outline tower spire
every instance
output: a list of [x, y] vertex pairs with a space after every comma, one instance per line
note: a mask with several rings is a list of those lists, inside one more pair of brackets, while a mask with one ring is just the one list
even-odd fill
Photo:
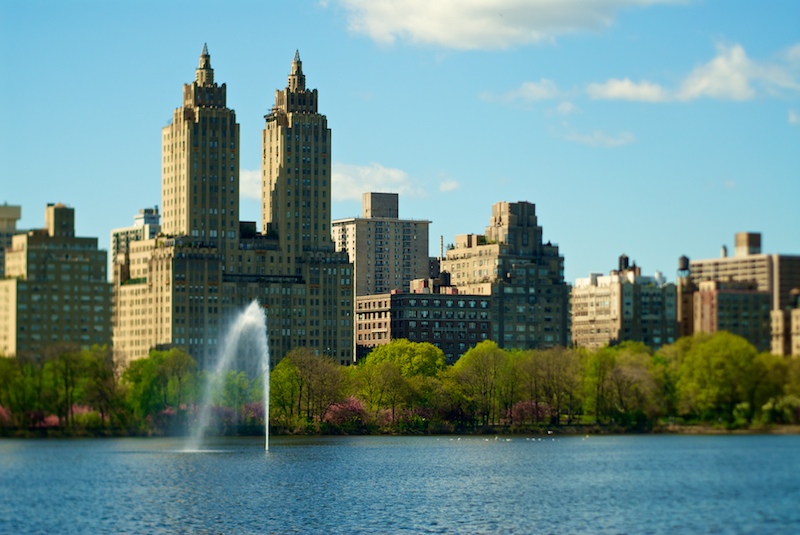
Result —
[[200, 56], [199, 65], [196, 74], [196, 80], [199, 85], [213, 84], [214, 80], [213, 69], [211, 68], [210, 55], [207, 48], [207, 44], [205, 42]]
[[291, 73], [289, 76], [289, 82], [288, 86], [290, 91], [295, 92], [305, 90], [305, 77], [302, 71], [302, 62], [299, 55], [299, 50], [296, 50], [292, 63]]

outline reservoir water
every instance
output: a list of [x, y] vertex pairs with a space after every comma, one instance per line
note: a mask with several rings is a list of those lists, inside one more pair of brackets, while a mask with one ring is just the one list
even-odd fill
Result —
[[0, 440], [0, 533], [134, 533], [355, 533], [517, 533], [800, 533], [800, 437], [796, 436], [657, 436], [527, 437], [275, 437], [266, 453], [262, 438], [234, 438], [211, 441], [200, 451], [184, 451], [184, 439]]

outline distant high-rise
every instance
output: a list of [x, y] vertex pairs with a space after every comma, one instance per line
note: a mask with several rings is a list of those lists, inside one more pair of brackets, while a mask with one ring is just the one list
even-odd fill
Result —
[[[288, 253], [321, 249], [333, 250], [330, 234], [331, 160], [331, 132], [327, 125], [327, 118], [318, 112], [318, 91], [307, 89], [299, 52], [295, 52], [287, 88], [275, 91], [275, 103], [270, 113], [265, 116], [266, 122], [262, 135], [262, 217], [264, 234], [277, 236], [281, 245]], [[294, 264], [292, 256], [288, 260]]]
[[114, 229], [111, 231], [110, 248], [110, 252], [112, 259], [118, 254], [126, 252], [130, 243], [135, 241], [148, 240], [155, 238], [159, 233], [161, 229], [159, 212], [157, 207], [141, 209], [134, 217], [134, 226]]
[[619, 269], [611, 272], [608, 276], [593, 274], [588, 277], [577, 279], [571, 293], [571, 336], [573, 345], [595, 349], [625, 341], [638, 341], [654, 349], [673, 343], [677, 337], [677, 320], [676, 285], [668, 282], [658, 273], [653, 276], [641, 276], [641, 269], [634, 264], [629, 266], [627, 256], [621, 255]]
[[568, 287], [564, 280], [564, 258], [559, 253], [558, 245], [543, 241], [542, 227], [538, 225], [534, 204], [526, 202], [500, 202], [493, 205], [491, 219], [485, 235], [457, 235], [454, 247], [447, 251], [446, 258], [442, 262], [441, 270], [451, 274], [451, 282], [462, 293], [492, 296], [492, 339], [505, 348], [544, 348], [567, 345], [569, 341], [568, 316]]
[[262, 202], [263, 233], [257, 233], [255, 222], [239, 221], [239, 130], [234, 111], [226, 107], [226, 87], [215, 84], [208, 51], [204, 45], [194, 83], [184, 85], [183, 107], [175, 111], [172, 124], [163, 129], [162, 210], [161, 236], [130, 242], [126, 250], [117, 253], [114, 266], [114, 344], [121, 362], [146, 356], [151, 348], [182, 347], [206, 367], [218, 352], [226, 327], [236, 312], [257, 298], [266, 312], [270, 354], [273, 364], [295, 347], [307, 347], [342, 364], [353, 363], [352, 324], [352, 267], [344, 253], [335, 252], [330, 236], [330, 135], [325, 116], [317, 113], [317, 91], [306, 91], [299, 54], [295, 55], [287, 89], [276, 92], [276, 103], [267, 117], [262, 143], [263, 159]]
[[369, 295], [386, 293], [395, 290], [408, 291], [410, 282], [416, 279], [428, 278], [430, 274], [428, 251], [430, 221], [422, 220], [398, 219], [398, 193], [375, 193], [369, 192], [362, 195], [362, 217], [336, 220], [332, 223], [333, 239], [338, 250], [347, 252], [355, 267], [356, 295]]
[[[296, 347], [307, 347], [342, 364], [353, 363], [353, 267], [345, 252], [336, 252], [331, 237], [331, 131], [328, 127], [327, 118], [318, 112], [318, 91], [307, 89], [299, 52], [295, 52], [286, 88], [275, 91], [275, 104], [265, 118], [265, 127], [262, 133], [262, 206], [263, 238], [275, 241], [278, 252], [274, 259], [269, 245], [269, 273], [291, 277], [293, 287], [283, 289], [282, 297], [273, 294], [266, 304], [268, 314], [270, 346], [279, 356]], [[282, 289], [269, 279], [273, 291]]]
[[190, 236], [196, 241], [217, 246], [222, 250], [235, 249], [238, 235], [239, 191], [239, 128], [234, 111], [226, 106], [226, 84], [216, 84], [208, 50], [204, 44], [194, 82], [184, 85], [182, 106], [176, 109], [171, 122], [162, 129], [162, 227], [165, 234], [175, 236]]
[[111, 345], [111, 287], [107, 280], [107, 252], [98, 248], [98, 239], [93, 237], [76, 237], [74, 227], [74, 209], [59, 203], [46, 205], [45, 228], [16, 234], [7, 250], [5, 262], [7, 279], [0, 280], [0, 355], [12, 356], [25, 354], [40, 358], [48, 346], [67, 343], [85, 347], [93, 345]]
[[21, 216], [21, 207], [13, 205], [4, 204], [0, 206], [0, 279], [4, 278], [5, 268], [5, 249], [11, 246], [13, 236], [19, 232], [16, 227], [17, 222]]
[[[734, 256], [728, 256], [724, 246], [720, 258], [689, 261], [688, 270], [684, 270], [679, 282], [679, 315], [684, 323], [681, 327], [681, 334], [688, 334], [700, 330], [699, 318], [691, 316], [699, 310], [695, 304], [694, 293], [701, 290], [700, 286], [703, 281], [716, 281], [722, 283], [751, 283], [751, 286], [734, 288], [730, 285], [715, 287], [705, 285], [710, 290], [720, 291], [731, 300], [735, 294], [742, 300], [743, 292], [765, 293], [769, 296], [770, 322], [770, 333], [753, 334], [753, 324], [764, 325], [760, 320], [753, 322], [750, 317], [740, 316], [739, 320], [746, 329], [742, 332], [755, 346], [764, 347], [761, 340], [771, 337], [771, 352], [778, 355], [792, 355], [791, 323], [790, 314], [796, 303], [793, 290], [800, 289], [800, 255], [764, 254], [761, 249], [761, 235], [757, 233], [736, 233]], [[692, 313], [684, 312], [687, 307], [694, 307]], [[754, 309], [748, 305], [742, 312]], [[753, 299], [758, 300], [762, 298], [754, 295]]]

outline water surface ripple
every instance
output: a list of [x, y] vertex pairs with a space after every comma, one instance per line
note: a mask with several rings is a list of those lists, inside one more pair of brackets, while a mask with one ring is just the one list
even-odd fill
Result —
[[618, 437], [496, 437], [275, 437], [269, 452], [264, 452], [263, 439], [214, 439], [200, 451], [185, 451], [180, 439], [0, 440], [0, 533], [164, 533], [321, 533], [463, 533], [467, 534], [594, 533], [800, 533], [800, 436], [622, 436]]

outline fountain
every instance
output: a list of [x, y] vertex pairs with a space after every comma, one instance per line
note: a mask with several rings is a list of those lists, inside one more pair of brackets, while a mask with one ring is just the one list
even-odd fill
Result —
[[265, 449], [269, 450], [269, 355], [266, 331], [266, 318], [263, 310], [257, 300], [253, 300], [248, 307], [241, 312], [229, 328], [220, 346], [215, 368], [210, 371], [201, 405], [199, 418], [187, 448], [196, 452], [211, 422], [211, 411], [214, 395], [220, 391], [228, 371], [234, 369], [246, 371], [251, 378], [261, 374], [263, 379], [265, 434]]

